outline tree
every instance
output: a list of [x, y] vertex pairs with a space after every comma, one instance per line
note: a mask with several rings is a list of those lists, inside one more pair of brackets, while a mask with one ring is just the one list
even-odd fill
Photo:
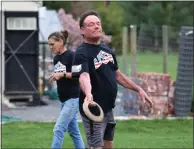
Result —
[[117, 53], [119, 53], [121, 52], [121, 48], [122, 40], [121, 33], [123, 25], [123, 19], [124, 13], [120, 5], [119, 6], [117, 2], [111, 2], [107, 5], [104, 5], [104, 2], [94, 2], [93, 4], [94, 8], [93, 9], [97, 11], [99, 14], [101, 18], [102, 22], [102, 26], [104, 31], [107, 35], [111, 35], [112, 37], [112, 43], [111, 43], [114, 48], [115, 48]]
[[73, 18], [77, 19], [79, 15], [83, 13], [85, 11], [91, 8], [92, 2], [76, 1], [43, 1], [43, 5], [47, 7], [49, 9], [53, 9], [57, 11], [61, 8], [65, 10], [67, 14], [68, 13], [71, 13], [73, 17]]
[[61, 8], [65, 9], [68, 14], [71, 10], [71, 1], [43, 1], [43, 6], [45, 6], [49, 9], [59, 10]]
[[193, 26], [193, 11], [194, 3], [190, 1], [182, 1], [175, 2], [171, 1], [143, 2], [137, 1], [134, 1], [130, 2], [119, 2], [119, 3], [123, 8], [125, 13], [124, 14], [124, 21], [125, 19], [124, 25], [131, 26], [129, 25], [134, 24], [138, 25], [143, 23], [144, 24], [164, 25], [164, 24], [179, 28], [182, 26]]

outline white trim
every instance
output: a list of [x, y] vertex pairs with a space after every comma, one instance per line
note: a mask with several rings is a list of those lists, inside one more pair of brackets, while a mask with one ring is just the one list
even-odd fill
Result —
[[1, 42], [2, 46], [1, 44], [2, 51], [1, 49], [1, 72], [2, 70], [1, 75], [1, 79], [2, 83], [1, 81], [2, 84], [1, 93], [3, 97], [4, 100], [4, 96], [5, 84], [5, 75], [4, 77], [5, 73], [5, 59], [4, 55], [5, 47], [5, 41], [4, 43], [5, 37], [5, 26], [4, 28], [5, 21], [4, 23], [5, 19], [4, 21], [5, 17], [4, 19], [4, 13], [5, 12], [1, 11], [2, 15], [2, 16], [1, 20], [2, 18], [1, 24], [2, 22], [1, 27], [1, 32], [2, 30], [1, 39], [2, 41]]
[[21, 1], [23, 0], [17, 1], [8, 1], [4, 0], [4, 1], [1, 0], [2, 7], [0, 7], [0, 9], [2, 9], [4, 11], [38, 11], [39, 7], [41, 7], [42, 3], [42, 1], [38, 2], [32, 1]]

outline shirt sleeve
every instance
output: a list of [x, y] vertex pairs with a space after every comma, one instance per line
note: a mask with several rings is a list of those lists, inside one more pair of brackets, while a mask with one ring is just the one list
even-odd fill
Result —
[[78, 76], [82, 73], [85, 72], [89, 73], [88, 62], [87, 56], [85, 52], [83, 51], [85, 50], [79, 50], [75, 52], [73, 63], [72, 69], [72, 73], [76, 75], [77, 76]]
[[53, 65], [55, 65], [57, 63], [56, 56], [53, 58]]
[[114, 69], [116, 72], [119, 68], [118, 67], [117, 58], [116, 60], [116, 56], [113, 52], [112, 57], [113, 55], [114, 65]]

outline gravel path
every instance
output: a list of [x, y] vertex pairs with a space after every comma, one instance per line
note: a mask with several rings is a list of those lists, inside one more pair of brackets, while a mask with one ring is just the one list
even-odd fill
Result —
[[[51, 100], [46, 97], [44, 97], [41, 99], [49, 105], [37, 106], [26, 106], [24, 103], [21, 107], [21, 103], [19, 107], [18, 105], [17, 108], [9, 108], [2, 104], [1, 109], [2, 107], [1, 113], [2, 111], [1, 115], [15, 118], [19, 118], [23, 120], [24, 121], [42, 122], [56, 122], [56, 120], [59, 114], [60, 110], [60, 102], [57, 100]], [[117, 116], [121, 113], [120, 110], [121, 109], [118, 104], [118, 106], [116, 106], [114, 112], [115, 110], [115, 116]], [[81, 120], [80, 116], [78, 116], [78, 119]]]
[[9, 108], [2, 104], [2, 111], [1, 115], [6, 116], [18, 118], [23, 119], [21, 120], [26, 121], [49, 122], [55, 122], [59, 114], [60, 110], [60, 104], [58, 100], [50, 100], [46, 98], [44, 98], [44, 101], [49, 105], [37, 106], [28, 106], [24, 105], [20, 106], [17, 106], [17, 108]]

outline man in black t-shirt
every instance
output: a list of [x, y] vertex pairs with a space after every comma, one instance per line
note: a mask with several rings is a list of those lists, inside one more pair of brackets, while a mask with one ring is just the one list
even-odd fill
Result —
[[[152, 107], [152, 103], [146, 93], [141, 88], [131, 81], [128, 77], [121, 73], [118, 67], [117, 62], [115, 55], [112, 50], [104, 44], [100, 43], [100, 39], [102, 34], [101, 22], [97, 13], [92, 11], [89, 11], [82, 15], [80, 19], [80, 26], [81, 32], [84, 38], [83, 44], [77, 48], [73, 65], [72, 71], [79, 72], [80, 74], [79, 80], [81, 89], [79, 104], [80, 109], [80, 113], [82, 117], [83, 122], [89, 147], [98, 148], [112, 148], [114, 132], [115, 124], [113, 113], [112, 109], [114, 108], [117, 91], [117, 83], [127, 88], [138, 92], [142, 100], [147, 100]], [[96, 102], [101, 106], [104, 112], [104, 118], [102, 122], [95, 122], [90, 120], [84, 113], [82, 107], [84, 100], [88, 100], [92, 106], [93, 105], [92, 101], [94, 100]], [[98, 109], [92, 109], [93, 113], [98, 114]]]

